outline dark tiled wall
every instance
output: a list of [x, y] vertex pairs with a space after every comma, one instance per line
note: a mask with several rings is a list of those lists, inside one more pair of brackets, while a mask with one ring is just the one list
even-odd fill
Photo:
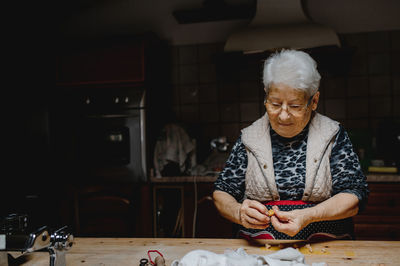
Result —
[[[206, 153], [209, 140], [218, 136], [227, 136], [229, 142], [234, 142], [239, 135], [241, 129], [260, 117], [265, 111], [263, 104], [264, 93], [262, 83], [262, 61], [257, 62], [235, 61], [225, 71], [217, 65], [217, 55], [223, 52], [223, 43], [183, 46], [175, 46], [171, 48], [172, 67], [173, 109], [178, 120], [187, 126], [189, 133], [197, 139], [201, 158], [202, 149]], [[320, 90], [321, 94], [319, 108], [319, 112], [339, 121], [348, 129], [364, 129], [374, 131], [382, 118], [400, 118], [400, 31], [378, 32], [354, 34], [344, 34], [339, 36], [344, 47], [355, 47], [355, 52], [350, 59], [349, 69], [345, 74], [335, 75], [322, 75]]]

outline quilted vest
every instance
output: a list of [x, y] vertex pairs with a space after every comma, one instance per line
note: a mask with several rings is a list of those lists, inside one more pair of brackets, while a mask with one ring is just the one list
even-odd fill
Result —
[[[267, 113], [264, 116], [257, 120], [250, 126], [242, 130], [242, 141], [246, 149], [248, 158], [248, 163], [245, 180], [246, 186], [245, 195], [247, 198], [257, 200], [261, 202], [280, 199], [275, 179], [273, 163], [269, 121]], [[316, 112], [310, 123], [308, 135], [306, 157], [306, 171], [305, 188], [302, 200], [306, 201], [319, 202], [331, 197], [332, 187], [332, 178], [330, 168], [330, 156], [335, 137], [339, 129], [339, 123]]]

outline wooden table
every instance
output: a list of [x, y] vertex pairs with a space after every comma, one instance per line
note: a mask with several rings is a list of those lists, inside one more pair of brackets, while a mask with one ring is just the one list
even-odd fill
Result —
[[[170, 265], [173, 260], [182, 258], [187, 253], [192, 250], [201, 249], [223, 254], [226, 249], [235, 249], [243, 247], [248, 254], [253, 254], [264, 255], [275, 252], [280, 249], [288, 246], [297, 247], [305, 256], [307, 265], [316, 262], [325, 262], [329, 265], [400, 265], [400, 241], [331, 241], [327, 242], [311, 243], [312, 252], [302, 243], [286, 243], [278, 245], [283, 241], [273, 241], [267, 242], [272, 246], [267, 249], [264, 243], [249, 243], [248, 241], [240, 239], [200, 239], [176, 238], [172, 239], [162, 238], [76, 238], [74, 245], [67, 254], [67, 265], [139, 265], [140, 258], [147, 258], [147, 251], [156, 249], [162, 253], [166, 260], [166, 265]], [[37, 252], [29, 255], [28, 260], [24, 265], [49, 265], [49, 255], [45, 252]], [[156, 254], [151, 252], [153, 260]]]

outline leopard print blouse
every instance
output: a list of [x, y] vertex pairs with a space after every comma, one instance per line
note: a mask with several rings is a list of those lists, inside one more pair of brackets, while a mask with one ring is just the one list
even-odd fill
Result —
[[[308, 131], [308, 126], [299, 134], [292, 138], [285, 138], [280, 136], [270, 128], [273, 159], [276, 183], [281, 200], [301, 200], [305, 187], [306, 163], [306, 155]], [[354, 151], [351, 142], [345, 129], [340, 124], [340, 128], [335, 140], [331, 153], [330, 164], [332, 179], [332, 196], [341, 192], [352, 193], [358, 197], [360, 211], [364, 208], [369, 191], [365, 176], [361, 169], [358, 157]], [[217, 179], [214, 185], [215, 189], [226, 192], [233, 196], [239, 202], [243, 202], [245, 193], [245, 176], [247, 165], [247, 154], [243, 143], [240, 136], [234, 145], [224, 168]]]

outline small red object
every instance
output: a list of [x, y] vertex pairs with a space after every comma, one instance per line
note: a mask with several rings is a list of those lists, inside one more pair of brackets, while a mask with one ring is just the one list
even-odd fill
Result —
[[151, 258], [150, 253], [153, 252], [157, 253], [162, 257], [164, 256], [157, 250], [148, 250], [147, 255], [148, 253], [149, 260], [152, 265], [156, 264], [155, 263]]

